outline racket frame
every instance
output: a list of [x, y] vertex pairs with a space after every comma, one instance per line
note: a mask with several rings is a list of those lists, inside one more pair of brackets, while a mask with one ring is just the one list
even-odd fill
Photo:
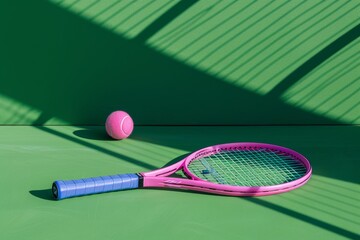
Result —
[[[312, 172], [311, 166], [308, 160], [302, 155], [291, 149], [280, 146], [264, 143], [242, 142], [240, 143], [231, 143], [216, 145], [204, 148], [192, 153], [184, 159], [170, 166], [152, 171], [140, 173], [141, 177], [141, 186], [145, 188], [151, 187], [160, 188], [184, 189], [223, 195], [236, 196], [260, 196], [271, 195], [290, 191], [303, 185], [310, 179]], [[263, 149], [263, 148], [289, 155], [294, 159], [302, 163], [306, 167], [306, 172], [303, 176], [296, 180], [281, 184], [269, 186], [237, 186], [213, 183], [202, 179], [196, 176], [189, 170], [188, 165], [193, 161], [199, 158], [205, 157], [223, 151], [246, 150], [252, 150]], [[168, 177], [172, 174], [180, 170], [182, 170], [185, 175], [188, 179], [184, 178]]]

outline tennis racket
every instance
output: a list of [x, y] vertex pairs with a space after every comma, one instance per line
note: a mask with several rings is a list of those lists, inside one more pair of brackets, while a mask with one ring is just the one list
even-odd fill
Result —
[[[63, 199], [72, 197], [127, 189], [146, 188], [162, 188], [183, 189], [210, 193], [214, 194], [236, 196], [260, 196], [276, 194], [286, 192], [297, 188], [303, 185], [310, 179], [312, 170], [309, 161], [302, 155], [290, 149], [275, 145], [260, 143], [229, 143], [207, 147], [192, 153], [182, 160], [172, 165], [154, 171], [131, 174], [124, 174], [74, 180], [59, 180], [54, 182], [52, 186], [52, 192], [55, 199]], [[181, 169], [187, 178], [169, 177]]]

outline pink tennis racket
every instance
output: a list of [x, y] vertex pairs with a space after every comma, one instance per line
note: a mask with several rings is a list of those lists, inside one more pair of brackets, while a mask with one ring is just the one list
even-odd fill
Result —
[[[182, 160], [172, 165], [153, 171], [134, 174], [127, 174], [115, 175], [64, 181], [59, 180], [54, 182], [52, 188], [53, 195], [57, 199], [61, 199], [84, 195], [128, 189], [143, 188], [161, 188], [184, 189], [223, 195], [238, 196], [260, 196], [276, 194], [286, 192], [297, 188], [303, 185], [310, 179], [312, 170], [309, 161], [302, 155], [290, 149], [270, 144], [256, 143], [229, 143], [207, 147], [192, 153]], [[169, 176], [181, 170], [187, 178], [171, 177]]]

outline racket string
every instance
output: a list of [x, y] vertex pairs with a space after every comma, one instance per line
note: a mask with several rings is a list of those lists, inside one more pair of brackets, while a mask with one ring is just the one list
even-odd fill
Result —
[[[290, 168], [289, 159], [287, 155], [277, 154], [272, 155], [272, 156], [263, 151], [259, 151], [261, 158], [261, 160], [266, 164], [264, 165], [270, 168], [272, 168], [269, 172], [276, 173], [281, 173], [279, 174], [273, 174], [272, 176], [274, 180], [285, 181], [286, 183], [286, 179], [283, 179], [284, 176], [288, 177], [290, 175], [291, 180], [295, 178], [294, 177], [292, 173], [291, 173], [289, 169], [293, 169], [291, 168], [293, 167]], [[269, 159], [271, 159], [276, 156], [280, 158], [278, 159], [282, 159], [284, 161], [277, 161], [278, 165], [273, 164], [273, 162]]]
[[[239, 168], [237, 167], [239, 163], [238, 164], [239, 159], [238, 156], [237, 156], [231, 152], [223, 152], [226, 154], [221, 154], [222, 157], [227, 161], [223, 161], [224, 163], [226, 162], [230, 163], [225, 165], [230, 165], [233, 171], [237, 173], [241, 173], [237, 176], [244, 176], [242, 179], [242, 181], [238, 181], [241, 180], [234, 174], [235, 176], [235, 183], [239, 184], [240, 183], [249, 183], [246, 185], [256, 185], [256, 182], [260, 180], [261, 181], [257, 176], [258, 175], [251, 175], [249, 169], [248, 171], [248, 166], [244, 165], [244, 168]], [[231, 164], [231, 163], [231, 161], [233, 161], [237, 164]]]
[[244, 157], [239, 160], [238, 155], [234, 154], [233, 153], [234, 159], [237, 163], [237, 165], [240, 169], [241, 164], [244, 164], [246, 167], [246, 172], [248, 172], [248, 174], [249, 178], [253, 180], [251, 185], [271, 185], [276, 184], [276, 180], [277, 176], [273, 173], [275, 169], [270, 165], [268, 165], [266, 161], [264, 163], [264, 158], [262, 157], [256, 156], [253, 151], [246, 151]]
[[190, 163], [188, 167], [190, 171], [198, 177], [208, 181], [223, 184], [238, 186], [264, 186], [275, 185], [292, 181], [302, 177], [306, 172], [306, 168], [302, 163], [285, 153], [278, 151], [274, 151], [263, 148], [258, 149], [235, 150], [229, 151], [221, 151], [212, 155], [196, 159]]

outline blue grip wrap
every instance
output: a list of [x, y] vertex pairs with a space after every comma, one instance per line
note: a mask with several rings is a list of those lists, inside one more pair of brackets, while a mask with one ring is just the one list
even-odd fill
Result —
[[99, 177], [89, 178], [74, 180], [68, 180], [64, 181], [60, 180], [54, 182], [52, 187], [52, 191], [55, 198], [59, 200], [61, 199], [79, 196], [114, 191], [128, 189], [134, 189], [139, 187], [139, 176], [136, 174], [122, 174], [120, 175], [103, 176]]

